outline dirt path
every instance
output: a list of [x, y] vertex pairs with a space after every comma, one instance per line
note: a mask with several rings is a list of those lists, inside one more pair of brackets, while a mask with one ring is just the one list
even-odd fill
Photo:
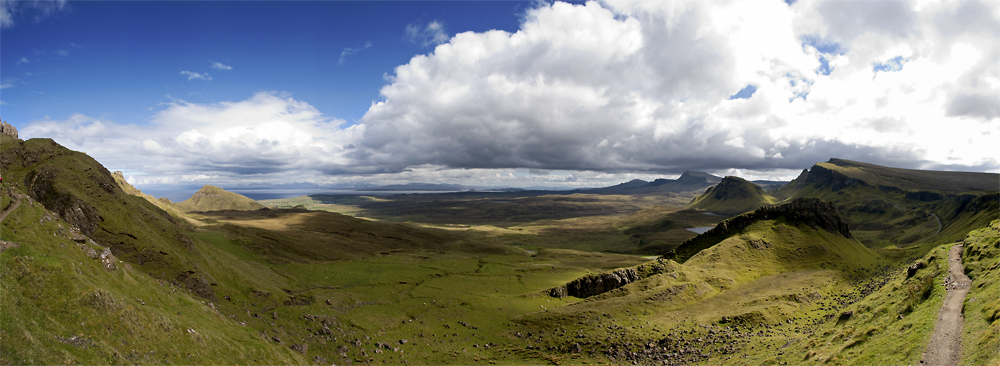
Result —
[[12, 197], [15, 201], [5, 210], [1, 213], [0, 214], [0, 221], [2, 221], [12, 212], [16, 209], [18, 208], [21, 203], [22, 199], [21, 195], [16, 194]]
[[945, 285], [947, 289], [947, 294], [939, 314], [931, 340], [920, 363], [928, 365], [959, 365], [962, 347], [961, 338], [964, 326], [964, 317], [962, 313], [963, 303], [972, 281], [964, 274], [964, 269], [961, 258], [963, 244], [956, 244], [950, 249], [948, 258], [949, 266], [949, 274], [945, 281]]

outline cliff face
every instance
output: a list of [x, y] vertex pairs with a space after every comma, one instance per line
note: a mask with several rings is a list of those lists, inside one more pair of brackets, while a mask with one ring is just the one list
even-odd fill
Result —
[[777, 206], [765, 207], [728, 219], [720, 223], [714, 228], [700, 235], [686, 241], [665, 257], [681, 262], [685, 261], [702, 250], [709, 247], [742, 230], [755, 222], [763, 220], [772, 220], [783, 216], [791, 225], [805, 224], [815, 229], [822, 229], [848, 238], [852, 238], [848, 225], [842, 221], [833, 204], [816, 198], [800, 198], [788, 203]]
[[12, 125], [6, 122], [0, 121], [0, 134], [3, 134], [11, 136], [15, 138], [18, 138], [18, 132], [16, 128]]

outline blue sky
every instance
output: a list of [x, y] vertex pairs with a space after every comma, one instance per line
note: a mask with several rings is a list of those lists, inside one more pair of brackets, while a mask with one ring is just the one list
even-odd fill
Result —
[[[433, 46], [414, 39], [406, 32], [407, 26], [423, 26], [434, 21], [445, 24], [443, 31], [516, 30], [528, 2], [273, 2], [261, 1], [239, 2], [187, 1], [181, 2], [116, 2], [90, 1], [70, 3], [65, 10], [36, 21], [37, 12], [30, 9], [15, 14], [15, 26], [3, 30], [1, 67], [4, 83], [15, 86], [3, 91], [4, 119], [19, 125], [48, 116], [61, 119], [75, 113], [139, 124], [148, 121], [151, 110], [173, 98], [194, 102], [213, 102], [245, 99], [257, 91], [285, 90], [332, 116], [351, 122], [360, 119], [385, 83], [383, 76], [415, 55], [431, 51]], [[212, 80], [188, 79], [181, 70], [210, 76]], [[212, 61], [228, 66], [233, 70], [213, 69]], [[340, 61], [345, 49], [356, 50], [349, 53]]]
[[904, 168], [1000, 172], [995, 150], [1000, 134], [1000, 4], [975, 0], [850, 2], [822, 0], [740, 2], [607, 0], [603, 2], [487, 1], [410, 1], [400, 2], [60, 1], [24, 0], [0, 3], [0, 118], [18, 127], [22, 138], [45, 137], [92, 155], [111, 170], [121, 170], [137, 187], [151, 189], [204, 184], [228, 185], [306, 182], [334, 186], [420, 182], [522, 187], [541, 186], [577, 187], [610, 185], [637, 178], [675, 177], [688, 169], [755, 179], [789, 179], [815, 163], [838, 157]]

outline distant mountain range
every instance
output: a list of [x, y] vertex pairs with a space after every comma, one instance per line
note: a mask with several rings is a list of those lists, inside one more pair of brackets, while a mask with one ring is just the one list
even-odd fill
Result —
[[[271, 189], [318, 189], [372, 191], [497, 191], [506, 192], [529, 191], [575, 192], [593, 194], [653, 194], [669, 192], [674, 193], [697, 191], [714, 185], [722, 181], [722, 177], [699, 171], [686, 171], [677, 179], [670, 179], [660, 178], [651, 182], [637, 179], [608, 187], [571, 189], [539, 186], [522, 188], [470, 186], [466, 185], [416, 182], [403, 184], [379, 185], [367, 183], [362, 183], [350, 185], [319, 185], [314, 183], [298, 182], [273, 185], [249, 185], [229, 186], [223, 187], [230, 190]], [[767, 191], [775, 190], [784, 186], [789, 182], [783, 181], [757, 180], [750, 182]]]

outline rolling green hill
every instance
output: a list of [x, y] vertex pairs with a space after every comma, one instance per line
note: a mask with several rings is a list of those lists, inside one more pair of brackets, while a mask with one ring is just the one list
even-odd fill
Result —
[[211, 211], [234, 210], [248, 211], [261, 209], [265, 207], [253, 200], [237, 193], [227, 191], [221, 188], [209, 185], [205, 185], [197, 192], [188, 199], [184, 201], [176, 203], [175, 205], [186, 212], [200, 212]]
[[716, 185], [710, 188], [703, 194], [693, 200], [685, 208], [697, 209], [729, 216], [735, 215], [754, 210], [760, 207], [776, 204], [778, 200], [764, 192], [762, 188], [739, 177], [727, 176]]

